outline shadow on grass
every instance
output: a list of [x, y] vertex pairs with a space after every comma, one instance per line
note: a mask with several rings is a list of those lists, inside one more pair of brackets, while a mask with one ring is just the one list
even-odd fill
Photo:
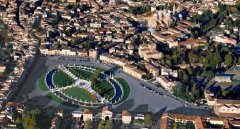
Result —
[[60, 98], [51, 93], [49, 93], [46, 97], [49, 99], [54, 101], [62, 105], [67, 106], [78, 108], [80, 108], [80, 106], [67, 102], [66, 102]]

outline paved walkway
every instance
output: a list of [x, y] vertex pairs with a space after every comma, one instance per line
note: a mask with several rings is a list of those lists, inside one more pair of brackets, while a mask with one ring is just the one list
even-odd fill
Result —
[[[63, 65], [59, 65], [58, 68], [62, 70], [68, 75], [75, 80], [75, 83], [73, 85], [67, 86], [66, 87], [68, 88], [77, 87], [85, 89], [91, 93], [91, 94], [96, 96], [98, 99], [99, 100], [103, 103], [107, 104], [110, 103], [110, 102], [103, 97], [94, 90], [93, 90], [91, 86], [91, 82], [84, 80], [79, 78], [71, 72]], [[63, 89], [67, 89], [64, 87], [60, 88], [54, 90], [58, 91]]]

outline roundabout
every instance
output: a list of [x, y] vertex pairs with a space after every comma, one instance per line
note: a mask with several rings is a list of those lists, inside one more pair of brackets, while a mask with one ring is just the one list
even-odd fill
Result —
[[100, 68], [86, 65], [66, 64], [68, 65], [59, 65], [53, 68], [42, 74], [38, 80], [38, 84], [39, 88], [42, 92], [49, 92], [49, 94], [53, 100], [60, 103], [64, 102], [72, 105], [84, 107], [100, 107], [106, 105], [117, 105], [119, 104], [128, 98], [130, 91], [129, 85], [124, 79], [120, 78], [115, 78], [110, 72], [110, 75], [106, 74], [106, 71]]

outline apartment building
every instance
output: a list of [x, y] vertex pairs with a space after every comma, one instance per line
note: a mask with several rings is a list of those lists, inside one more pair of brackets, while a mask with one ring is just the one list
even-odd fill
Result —
[[99, 59], [103, 62], [106, 63], [115, 64], [122, 67], [130, 62], [127, 61], [127, 60], [119, 58], [114, 56], [106, 55], [100, 55]]
[[171, 81], [164, 76], [158, 76], [160, 77], [156, 77], [156, 81], [167, 90], [171, 92], [172, 92], [172, 88], [176, 86], [177, 86], [177, 82], [175, 82]]
[[141, 71], [133, 66], [128, 64], [127, 64], [123, 66], [123, 71], [139, 79], [142, 79], [144, 76], [145, 75], [147, 74], [145, 73], [142, 71]]

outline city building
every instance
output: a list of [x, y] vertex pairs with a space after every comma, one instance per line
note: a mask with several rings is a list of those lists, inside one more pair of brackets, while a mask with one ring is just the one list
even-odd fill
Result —
[[83, 121], [90, 120], [92, 121], [93, 119], [93, 113], [88, 109], [84, 109], [83, 114]]
[[145, 73], [142, 71], [141, 71], [133, 66], [128, 64], [127, 64], [123, 66], [123, 71], [139, 79], [142, 79], [146, 73]]
[[232, 38], [229, 38], [225, 36], [221, 35], [218, 36], [215, 36], [215, 38], [213, 40], [218, 43], [228, 44], [232, 45], [236, 45], [237, 42], [238, 41]]
[[236, 100], [224, 99], [215, 99], [214, 110], [215, 113], [219, 116], [223, 117], [227, 117], [240, 118], [240, 100]]
[[208, 129], [212, 128], [217, 129], [230, 129], [239, 128], [240, 126], [240, 121], [238, 120], [234, 120], [218, 117], [199, 116], [192, 116], [188, 115], [176, 114], [164, 113], [162, 116], [160, 124], [160, 128], [163, 129], [170, 129], [179, 127], [176, 125], [181, 124], [182, 126], [187, 125], [193, 127], [191, 128], [200, 129]]
[[178, 73], [177, 70], [172, 70], [171, 68], [163, 67], [165, 66], [160, 66], [161, 71], [161, 75], [166, 76], [171, 76], [177, 78], [178, 77]]
[[131, 115], [128, 111], [124, 110], [126, 111], [122, 111], [122, 123], [125, 124], [130, 124], [132, 119], [132, 116]]
[[107, 120], [112, 119], [113, 115], [114, 114], [110, 111], [108, 106], [104, 106], [106, 107], [103, 107], [102, 112], [102, 120]]
[[67, 0], [68, 3], [76, 3], [78, 1], [76, 0]]
[[83, 117], [83, 112], [81, 111], [73, 111], [72, 113], [72, 117], [75, 118], [79, 118]]
[[6, 67], [7, 66], [1, 66], [0, 64], [0, 73], [3, 73], [5, 71]]
[[96, 60], [98, 57], [98, 50], [96, 49], [91, 49], [93, 50], [89, 50], [89, 57], [94, 60]]
[[148, 62], [144, 62], [145, 68], [146, 66], [147, 71], [153, 75], [153, 77], [155, 77], [159, 76], [159, 69], [153, 65]]
[[209, 106], [213, 107], [215, 114], [216, 114], [221, 117], [229, 117], [240, 118], [240, 100], [224, 99], [215, 98], [213, 93], [211, 91], [207, 90], [205, 90], [204, 93], [208, 106]]
[[177, 84], [177, 83], [173, 81], [171, 81], [164, 76], [158, 76], [160, 77], [156, 77], [156, 81], [163, 87], [167, 90], [171, 92], [172, 92], [172, 88], [178, 85]]
[[100, 55], [99, 59], [103, 62], [105, 63], [114, 64], [115, 64], [122, 67], [130, 62], [127, 61], [127, 60], [119, 58], [114, 56], [106, 55]]
[[230, 75], [218, 75], [214, 77], [214, 80], [217, 82], [232, 82], [232, 76]]
[[134, 116], [134, 120], [144, 120], [144, 114], [137, 114]]

